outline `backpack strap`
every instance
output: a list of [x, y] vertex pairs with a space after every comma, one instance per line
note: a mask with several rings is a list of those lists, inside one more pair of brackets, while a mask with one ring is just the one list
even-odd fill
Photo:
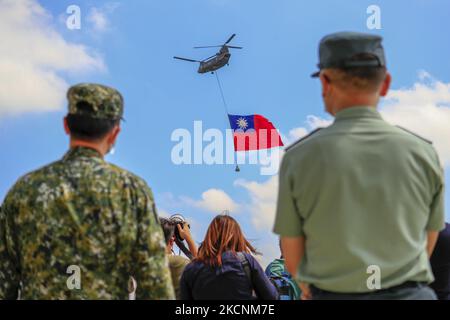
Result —
[[245, 273], [250, 282], [252, 283], [251, 271], [249, 263], [246, 257], [245, 256], [242, 252], [237, 252], [237, 255], [239, 260], [243, 267]]
[[253, 283], [252, 278], [252, 274], [250, 265], [248, 260], [243, 252], [237, 252], [237, 256], [240, 262], [243, 267], [245, 273], [249, 281], [252, 288], [252, 295], [256, 297], [256, 293], [255, 292]]

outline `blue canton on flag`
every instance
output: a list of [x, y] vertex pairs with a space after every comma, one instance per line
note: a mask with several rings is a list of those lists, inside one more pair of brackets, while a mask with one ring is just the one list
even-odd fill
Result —
[[230, 126], [233, 131], [238, 131], [245, 132], [249, 130], [255, 130], [254, 123], [254, 115], [243, 116], [241, 115], [232, 115], [230, 114], [228, 115], [230, 123]]

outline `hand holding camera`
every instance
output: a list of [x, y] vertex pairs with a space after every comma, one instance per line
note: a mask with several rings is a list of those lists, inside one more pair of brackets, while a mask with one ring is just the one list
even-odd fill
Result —
[[189, 225], [187, 222], [183, 222], [185, 223], [178, 223], [177, 225], [178, 233], [180, 237], [181, 240], [185, 240], [187, 241], [192, 238]]
[[[175, 214], [170, 217], [169, 220], [176, 225], [175, 230], [175, 242], [179, 248], [183, 251], [188, 258], [192, 259], [196, 257], [197, 253], [197, 247], [194, 241], [190, 232], [190, 225], [181, 214]], [[183, 242], [186, 241], [189, 249], [186, 248]]]

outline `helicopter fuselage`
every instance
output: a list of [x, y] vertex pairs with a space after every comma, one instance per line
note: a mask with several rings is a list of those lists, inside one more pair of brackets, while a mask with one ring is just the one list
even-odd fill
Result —
[[227, 64], [228, 64], [231, 55], [226, 47], [223, 47], [218, 54], [218, 55], [206, 61], [200, 63], [200, 65], [198, 69], [198, 73], [203, 73], [212, 72], [221, 68]]
[[190, 62], [195, 62], [199, 63], [198, 73], [203, 74], [209, 72], [213, 72], [219, 69], [228, 64], [231, 56], [229, 49], [231, 48], [236, 49], [241, 49], [243, 47], [227, 45], [234, 38], [236, 34], [232, 34], [224, 44], [222, 45], [206, 46], [194, 47], [194, 49], [209, 48], [213, 48], [220, 47], [220, 51], [208, 58], [202, 60], [198, 60], [176, 56], [172, 57], [175, 59], [182, 60]]

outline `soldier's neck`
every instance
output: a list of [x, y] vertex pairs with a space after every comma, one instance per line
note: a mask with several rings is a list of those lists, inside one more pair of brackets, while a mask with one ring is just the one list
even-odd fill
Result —
[[341, 99], [340, 99], [330, 108], [329, 113], [333, 115], [334, 116], [340, 111], [346, 109], [358, 106], [371, 106], [376, 107], [378, 104], [379, 100], [379, 96], [375, 95], [353, 95], [355, 96], [345, 97]]
[[70, 148], [80, 147], [84, 147], [93, 149], [100, 153], [103, 157], [108, 151], [108, 147], [103, 144], [105, 143], [99, 142], [93, 142], [75, 139], [71, 139], [70, 142]]

